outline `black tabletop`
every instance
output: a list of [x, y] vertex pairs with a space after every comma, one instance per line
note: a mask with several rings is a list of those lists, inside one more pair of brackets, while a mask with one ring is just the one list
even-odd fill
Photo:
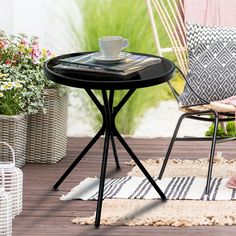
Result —
[[[69, 86], [80, 88], [95, 89], [105, 89], [109, 90], [112, 89], [116, 90], [147, 87], [160, 84], [165, 82], [172, 78], [175, 68], [174, 63], [167, 59], [161, 57], [161, 62], [156, 64], [127, 75], [100, 73], [88, 71], [73, 71], [67, 70], [59, 71], [52, 68], [56, 65], [60, 63], [60, 59], [76, 56], [92, 52], [80, 52], [82, 53], [77, 53], [62, 55], [51, 59], [47, 61], [44, 65], [44, 72], [46, 77], [54, 82]], [[139, 54], [142, 55], [155, 57], [159, 57], [147, 54]], [[132, 54], [138, 54], [137, 52]]]

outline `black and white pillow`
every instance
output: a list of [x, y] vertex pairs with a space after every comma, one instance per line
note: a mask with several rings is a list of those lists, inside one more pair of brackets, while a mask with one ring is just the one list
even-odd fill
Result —
[[234, 95], [236, 95], [236, 28], [232, 27], [210, 26], [205, 26], [189, 22], [187, 22], [187, 40], [189, 59], [189, 70], [186, 78], [191, 87], [198, 96], [197, 96], [186, 86], [183, 93], [180, 98], [182, 105], [194, 105], [203, 103], [204, 102], [197, 97], [199, 96], [208, 101], [215, 101], [224, 99]]

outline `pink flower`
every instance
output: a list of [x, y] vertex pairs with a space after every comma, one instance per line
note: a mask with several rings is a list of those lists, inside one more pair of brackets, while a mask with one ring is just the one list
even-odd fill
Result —
[[51, 56], [52, 54], [53, 53], [49, 50], [47, 50], [47, 56]]
[[6, 65], [11, 65], [11, 61], [9, 60], [7, 60], [5, 61]]
[[21, 40], [20, 44], [27, 45], [28, 45], [29, 42], [28, 41], [27, 37], [23, 37]]
[[40, 58], [41, 52], [39, 48], [38, 45], [33, 45], [32, 50], [32, 57], [33, 59], [37, 59], [39, 56]]
[[0, 40], [0, 49], [3, 48], [3, 49], [7, 48], [8, 44], [7, 42], [2, 40], [1, 42]]

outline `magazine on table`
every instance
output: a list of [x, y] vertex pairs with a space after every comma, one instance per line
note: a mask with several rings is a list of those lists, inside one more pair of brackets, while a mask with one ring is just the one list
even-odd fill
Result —
[[115, 74], [126, 75], [155, 64], [159, 63], [162, 60], [159, 58], [149, 56], [133, 54], [129, 54], [125, 60], [118, 63], [101, 63], [96, 61], [93, 57], [94, 53], [83, 55], [82, 55], [61, 59], [60, 60], [61, 63], [53, 67], [54, 69], [69, 70], [73, 70], [88, 71], [95, 72], [108, 73]]

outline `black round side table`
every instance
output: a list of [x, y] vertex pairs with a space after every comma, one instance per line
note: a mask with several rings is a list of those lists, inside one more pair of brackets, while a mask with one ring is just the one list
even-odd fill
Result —
[[[101, 135], [105, 134], [100, 180], [95, 223], [96, 228], [100, 225], [100, 221], [102, 205], [104, 185], [106, 174], [109, 144], [111, 142], [117, 169], [120, 168], [114, 136], [116, 137], [155, 189], [160, 196], [162, 200], [166, 200], [166, 196], [161, 190], [142, 164], [138, 158], [116, 128], [115, 121], [116, 116], [121, 109], [138, 87], [141, 88], [157, 85], [166, 82], [171, 79], [175, 70], [175, 66], [174, 63], [164, 58], [160, 58], [161, 61], [144, 69], [139, 70], [127, 75], [86, 71], [86, 69], [80, 70], [61, 70], [55, 69], [55, 66], [61, 63], [61, 59], [87, 54], [92, 52], [83, 52], [81, 53], [76, 53], [63, 55], [49, 60], [44, 64], [44, 73], [47, 78], [57, 83], [73, 87], [84, 88], [102, 115], [103, 121], [101, 128], [79, 155], [73, 163], [69, 167], [53, 187], [55, 191], [90, 149], [94, 145]], [[128, 90], [124, 96], [116, 106], [114, 106], [114, 94], [116, 90]], [[97, 90], [101, 90], [102, 94], [103, 103], [100, 102], [92, 91], [93, 89]], [[144, 54], [136, 54], [154, 57], [158, 57], [152, 55]]]

